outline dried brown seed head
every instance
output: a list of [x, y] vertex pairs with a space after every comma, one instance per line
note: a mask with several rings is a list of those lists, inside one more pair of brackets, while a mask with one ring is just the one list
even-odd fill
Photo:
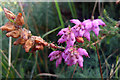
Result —
[[36, 35], [35, 42], [39, 44], [44, 44], [42, 45], [47, 46], [49, 44], [43, 40], [39, 35], [39, 37], [37, 36]]
[[15, 27], [13, 23], [9, 22], [7, 22], [4, 26], [0, 27], [1, 30], [4, 31], [11, 31], [15, 30]]
[[5, 13], [5, 15], [10, 21], [12, 19], [13, 21], [16, 17], [16, 15], [9, 10], [5, 8], [3, 9]]
[[31, 37], [30, 33], [31, 35], [30, 31], [24, 28], [22, 29], [21, 30], [21, 37], [26, 40], [27, 40], [30, 35]]
[[51, 43], [50, 43], [50, 47], [57, 49], [59, 47], [55, 46], [55, 44]]
[[16, 25], [22, 26], [23, 24], [24, 26], [24, 19], [22, 15], [22, 13], [18, 13], [18, 14], [15, 21]]
[[24, 47], [26, 52], [29, 52], [29, 49], [34, 45], [34, 41], [30, 39], [28, 39], [25, 43]]
[[43, 50], [44, 46], [42, 44], [40, 45], [36, 44], [38, 45], [35, 45], [36, 50]]
[[21, 38], [19, 38], [12, 44], [16, 45], [20, 44], [23, 45], [25, 43], [25, 39]]
[[8, 37], [18, 38], [20, 35], [20, 31], [19, 30], [16, 30], [9, 32], [5, 35]]

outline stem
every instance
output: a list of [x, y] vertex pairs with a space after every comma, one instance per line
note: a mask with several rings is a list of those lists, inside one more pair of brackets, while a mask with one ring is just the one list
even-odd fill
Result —
[[77, 65], [76, 63], [74, 70], [71, 78], [73, 78], [73, 76], [75, 72]]
[[63, 26], [60, 26], [44, 34], [42, 37], [43, 38], [49, 34], [50, 34], [55, 31], [61, 28]]
[[100, 69], [101, 79], [103, 80], [103, 78], [102, 71], [100, 58], [99, 53], [97, 46], [97, 44], [95, 44], [97, 52], [98, 58]]
[[92, 14], [91, 19], [93, 19], [94, 13], [97, 5], [97, 0], [96, 1], [96, 2], [95, 2]]
[[55, 4], [58, 14], [60, 21], [62, 27], [64, 28], [64, 23], [62, 17], [59, 6], [57, 2], [57, 0], [55, 0]]
[[[12, 63], [11, 66], [15, 72], [16, 72], [20, 79], [21, 78], [22, 78], [20, 74], [18, 72], [14, 67]], [[0, 51], [7, 61], [8, 61], [8, 58], [7, 57], [1, 49], [0, 50]]]
[[[73, 18], [75, 18], [73, 10], [71, 3], [72, 2], [68, 2], [68, 4], [70, 8], [71, 13]], [[70, 0], [68, 0], [68, 1], [69, 1]]]
[[9, 68], [11, 65], [11, 49], [12, 37], [9, 37], [9, 61], [8, 59], [9, 63]]
[[[38, 55], [38, 51], [36, 51], [36, 55], [34, 56], [36, 56], [35, 60], [35, 64], [34, 65], [31, 73], [30, 80], [32, 80], [33, 74], [36, 67]], [[34, 54], [35, 54], [35, 53], [34, 52]]]
[[27, 22], [27, 21], [24, 10], [23, 9], [22, 3], [20, 2], [19, 1], [19, 5], [21, 9], [21, 10], [23, 13], [23, 14], [25, 21], [25, 25], [28, 30], [29, 28]]

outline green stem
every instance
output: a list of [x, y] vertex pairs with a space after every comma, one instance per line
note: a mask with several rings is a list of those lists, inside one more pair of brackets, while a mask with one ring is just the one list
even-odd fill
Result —
[[32, 70], [30, 78], [30, 80], [32, 80], [33, 74], [35, 70], [37, 63], [38, 55], [38, 51], [36, 51], [35, 62], [35, 63]]
[[60, 21], [62, 27], [64, 28], [64, 23], [62, 17], [59, 6], [57, 2], [57, 0], [55, 0], [55, 4], [58, 14]]
[[42, 37], [43, 38], [49, 34], [50, 34], [55, 31], [63, 27], [61, 26], [58, 27], [44, 34]]
[[77, 18], [77, 14], [75, 8], [75, 6], [73, 2], [69, 2], [69, 0], [68, 0], [68, 4], [70, 8], [71, 14], [72, 12], [72, 17], [75, 18]]
[[20, 52], [21, 46], [20, 44], [17, 51], [17, 54], [15, 60], [14, 66], [16, 66], [17, 60]]
[[75, 18], [77, 18], [77, 14], [75, 6], [73, 2], [71, 3], [73, 8]]
[[[29, 60], [31, 58], [32, 54], [31, 52], [27, 60]], [[25, 64], [26, 67], [27, 63], [27, 61]]]
[[[75, 18], [72, 6], [70, 2], [68, 2], [68, 4], [70, 8], [71, 13], [73, 18]], [[70, 0], [68, 0], [68, 1], [69, 1]]]

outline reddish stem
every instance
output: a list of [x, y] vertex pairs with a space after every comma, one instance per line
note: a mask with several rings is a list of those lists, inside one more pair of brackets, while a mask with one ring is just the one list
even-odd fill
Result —
[[102, 71], [100, 58], [99, 53], [97, 46], [97, 44], [95, 44], [97, 52], [98, 58], [100, 69], [101, 79], [103, 80], [103, 78]]
[[73, 76], [75, 72], [77, 65], [76, 63], [74, 70], [74, 71], [71, 78], [73, 78]]

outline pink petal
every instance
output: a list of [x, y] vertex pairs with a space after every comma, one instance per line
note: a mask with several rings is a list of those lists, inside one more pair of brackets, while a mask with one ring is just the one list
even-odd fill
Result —
[[90, 35], [89, 31], [85, 31], [84, 36], [85, 37], [86, 37], [89, 42], [90, 40]]
[[80, 37], [82, 37], [85, 32], [85, 30], [80, 29], [79, 34]]
[[79, 49], [77, 50], [81, 56], [84, 55], [87, 57], [89, 57], [89, 56], [86, 50], [81, 48], [77, 48]]
[[99, 34], [100, 28], [98, 26], [97, 28], [93, 28], [93, 31], [97, 37]]
[[78, 61], [79, 67], [83, 68], [83, 57], [81, 56], [79, 56]]
[[56, 69], [59, 65], [60, 63], [61, 65], [62, 57], [59, 57], [56, 61]]
[[64, 42], [68, 39], [65, 39], [68, 37], [64, 35], [66, 34], [64, 34], [58, 41], [59, 44]]
[[60, 53], [60, 51], [54, 51], [50, 53], [48, 57], [50, 57], [54, 55], [56, 55]]
[[81, 25], [81, 22], [77, 19], [71, 19], [70, 22], [76, 24], [77, 25]]
[[92, 21], [89, 19], [82, 22], [82, 23], [85, 27], [85, 29], [89, 29], [92, 28]]
[[98, 21], [99, 25], [103, 26], [107, 26], [106, 25], [101, 19], [96, 19], [94, 20]]
[[68, 31], [68, 28], [64, 28], [65, 29], [61, 29], [61, 31], [58, 31], [60, 32], [56, 35], [61, 35]]

